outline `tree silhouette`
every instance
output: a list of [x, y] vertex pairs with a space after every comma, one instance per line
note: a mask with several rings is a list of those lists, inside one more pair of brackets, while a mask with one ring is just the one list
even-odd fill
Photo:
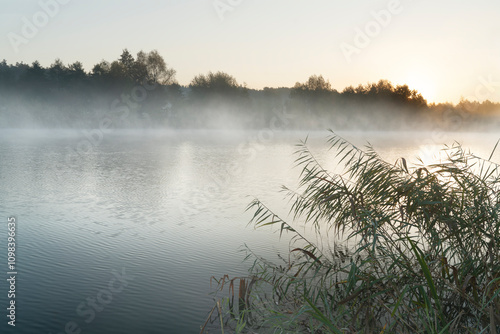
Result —
[[301, 84], [302, 83], [297, 82], [294, 87], [292, 91], [299, 91], [297, 92], [304, 91], [325, 92], [329, 92], [333, 91], [330, 82], [324, 79], [323, 76], [312, 75], [309, 78], [306, 82]]
[[364, 85], [358, 85], [355, 89], [353, 86], [349, 86], [344, 89], [340, 95], [346, 100], [358, 104], [363, 104], [377, 102], [388, 103], [407, 106], [415, 109], [419, 109], [427, 107], [427, 102], [418, 91], [412, 90], [406, 85], [402, 85], [394, 86], [389, 80], [379, 80], [379, 83], [371, 83]]
[[[457, 125], [450, 121], [442, 124], [442, 119], [461, 119], [463, 124], [492, 126], [500, 113], [500, 104], [489, 101], [480, 102], [463, 100], [458, 104], [428, 104], [419, 92], [406, 85], [394, 85], [387, 80], [347, 87], [339, 93], [322, 75], [312, 75], [303, 83], [298, 82], [291, 88], [265, 88], [261, 90], [250, 90], [238, 83], [235, 77], [220, 71], [197, 75], [191, 81], [188, 87], [179, 85], [175, 80], [175, 70], [168, 67], [162, 56], [155, 50], [149, 52], [139, 51], [135, 58], [126, 48], [117, 59], [111, 62], [103, 60], [93, 66], [88, 74], [80, 61], [66, 65], [58, 58], [50, 66], [44, 67], [36, 60], [30, 65], [20, 62], [9, 65], [5, 59], [0, 62], [0, 114], [1, 126], [18, 126], [23, 123], [6, 123], [6, 120], [36, 120], [40, 125], [81, 126], [92, 121], [92, 116], [109, 109], [113, 101], [121, 101], [120, 108], [130, 108], [130, 119], [140, 119], [145, 111], [156, 124], [183, 127], [205, 126], [209, 123], [238, 122], [253, 127], [268, 126], [278, 111], [288, 109], [295, 114], [293, 126], [313, 128], [334, 127], [370, 128], [378, 125], [383, 128], [391, 124], [412, 124], [421, 119], [429, 125], [439, 121], [443, 129], [456, 129]], [[122, 96], [132, 96], [131, 91], [141, 85], [147, 85], [147, 99], [133, 104], [122, 100]]]
[[65, 77], [67, 72], [67, 68], [66, 67], [58, 57], [50, 67], [49, 66], [48, 72], [48, 76], [52, 84], [56, 89], [60, 89], [64, 86], [65, 82]]
[[127, 49], [124, 49], [121, 55], [119, 60], [121, 64], [125, 67], [128, 73], [132, 73], [132, 70], [135, 62], [134, 58]]
[[330, 82], [324, 79], [323, 76], [311, 75], [305, 83], [301, 83], [297, 82], [292, 89], [290, 93], [292, 108], [309, 114], [314, 113], [325, 113], [332, 109], [335, 97], [338, 93], [336, 90], [332, 89]]
[[204, 96], [208, 94], [214, 95], [225, 96], [238, 96], [245, 95], [247, 92], [246, 88], [238, 84], [234, 77], [226, 73], [220, 71], [215, 73], [210, 72], [206, 75], [201, 74], [194, 77], [189, 85], [194, 95], [200, 96]]
[[87, 80], [87, 75], [85, 71], [81, 62], [78, 61], [68, 66], [67, 73], [69, 82], [77, 83], [80, 84], [85, 81]]
[[148, 53], [141, 51], [137, 54], [137, 59], [135, 67], [135, 78], [140, 82], [151, 84], [169, 85], [175, 83], [175, 77], [176, 71], [173, 69], [168, 67], [162, 56], [158, 52], [156, 49]]
[[104, 78], [109, 74], [111, 66], [110, 63], [104, 60], [101, 61], [101, 62], [97, 64], [92, 68], [91, 75], [94, 78]]

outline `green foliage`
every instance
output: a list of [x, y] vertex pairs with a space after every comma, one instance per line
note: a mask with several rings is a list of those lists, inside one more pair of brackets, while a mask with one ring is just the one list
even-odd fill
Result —
[[[248, 259], [254, 259], [249, 276], [255, 284], [248, 293], [245, 314], [248, 329], [259, 324], [258, 332], [377, 333], [496, 333], [500, 328], [500, 166], [465, 151], [458, 144], [443, 148], [443, 159], [435, 164], [410, 166], [403, 157], [395, 164], [390, 164], [381, 159], [371, 146], [361, 150], [332, 132], [329, 142], [344, 173], [336, 174], [325, 170], [303, 142], [298, 146], [296, 163], [302, 169], [298, 192], [285, 188], [291, 204], [290, 212], [294, 221], [301, 220], [315, 227], [318, 234], [331, 228], [347, 240], [342, 243], [333, 239], [328, 246], [320, 246], [308, 240], [289, 223], [275, 214], [257, 199], [248, 206], [254, 213], [252, 222], [259, 227], [274, 225], [283, 233], [292, 233], [290, 259], [284, 259], [284, 265], [276, 265], [249, 252]], [[230, 314], [239, 315], [234, 309]], [[232, 322], [226, 318], [226, 326]]]

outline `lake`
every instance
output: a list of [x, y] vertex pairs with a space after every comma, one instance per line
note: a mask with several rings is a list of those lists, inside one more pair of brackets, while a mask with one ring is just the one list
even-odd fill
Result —
[[[335, 161], [326, 141], [329, 132], [213, 131], [116, 131], [106, 134], [92, 132], [53, 130], [49, 131], [3, 130], [0, 134], [0, 211], [1, 215], [0, 246], [2, 277], [0, 288], [2, 310], [0, 332], [21, 334], [78, 332], [98, 334], [129, 333], [198, 333], [213, 305], [210, 277], [246, 275], [249, 263], [243, 262], [245, 245], [259, 255], [274, 260], [277, 253], [287, 253], [288, 237], [281, 238], [270, 228], [255, 229], [247, 224], [253, 213], [244, 210], [254, 197], [261, 199], [281, 215], [286, 216], [287, 208], [280, 185], [296, 186], [299, 170], [293, 168], [295, 145], [307, 136], [309, 145], [319, 161], [329, 168], [335, 168]], [[500, 136], [495, 134], [430, 132], [424, 133], [340, 132], [343, 137], [362, 147], [368, 140], [383, 157], [392, 163], [403, 156], [412, 162], [418, 154], [428, 163], [443, 143], [452, 144], [456, 139], [479, 156], [488, 157]], [[7, 241], [7, 218], [16, 217], [16, 328], [7, 327]], [[500, 152], [495, 152], [492, 161], [500, 161]]]

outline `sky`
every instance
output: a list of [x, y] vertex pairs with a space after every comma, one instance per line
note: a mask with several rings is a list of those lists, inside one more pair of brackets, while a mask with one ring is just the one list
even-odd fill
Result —
[[194, 76], [212, 71], [224, 71], [235, 77], [239, 83], [255, 89], [266, 87], [291, 87], [297, 82], [305, 82], [311, 74], [322, 75], [337, 90], [386, 79], [395, 84], [406, 84], [420, 92], [430, 102], [447, 102], [458, 103], [460, 99], [500, 101], [500, 2], [496, 0], [465, 1], [461, 0], [365, 0], [347, 1], [325, 0], [140, 0], [56, 0], [24, 1], [0, 0], [0, 57], [9, 63], [38, 61], [48, 67], [57, 57], [67, 64], [80, 60], [88, 71], [101, 60], [115, 61], [126, 47], [131, 52], [158, 50], [169, 66], [177, 71], [176, 79], [182, 85], [188, 85]]

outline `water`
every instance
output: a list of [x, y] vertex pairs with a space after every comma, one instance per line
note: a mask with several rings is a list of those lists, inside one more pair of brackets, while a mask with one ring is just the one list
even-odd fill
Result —
[[[223, 133], [206, 131], [182, 132], [116, 132], [104, 135], [90, 134], [88, 138], [80, 132], [50, 131], [32, 132], [9, 130], [0, 134], [0, 220], [4, 222], [0, 231], [1, 273], [7, 279], [6, 219], [14, 215], [17, 220], [17, 237], [16, 328], [6, 325], [7, 285], [5, 278], [0, 281], [1, 333], [62, 333], [78, 329], [83, 333], [198, 333], [213, 304], [210, 285], [210, 277], [245, 275], [249, 263], [242, 263], [245, 254], [240, 251], [245, 244], [258, 254], [271, 259], [288, 250], [288, 237], [281, 238], [271, 229], [255, 229], [247, 224], [252, 214], [244, 209], [254, 196], [261, 199], [283, 216], [288, 214], [280, 185], [295, 187], [299, 170], [293, 169], [295, 144], [308, 133], [229, 132]], [[368, 139], [383, 157], [392, 162], [403, 155], [413, 162], [418, 154], [430, 160], [442, 143], [450, 144], [456, 139], [477, 154], [488, 157], [498, 138], [496, 134], [439, 134], [373, 133], [343, 133], [355, 145], [363, 146]], [[309, 145], [319, 161], [329, 168], [336, 168], [326, 142], [327, 132], [309, 133]], [[115, 278], [124, 274], [123, 283]], [[492, 160], [500, 161], [498, 152]]]

